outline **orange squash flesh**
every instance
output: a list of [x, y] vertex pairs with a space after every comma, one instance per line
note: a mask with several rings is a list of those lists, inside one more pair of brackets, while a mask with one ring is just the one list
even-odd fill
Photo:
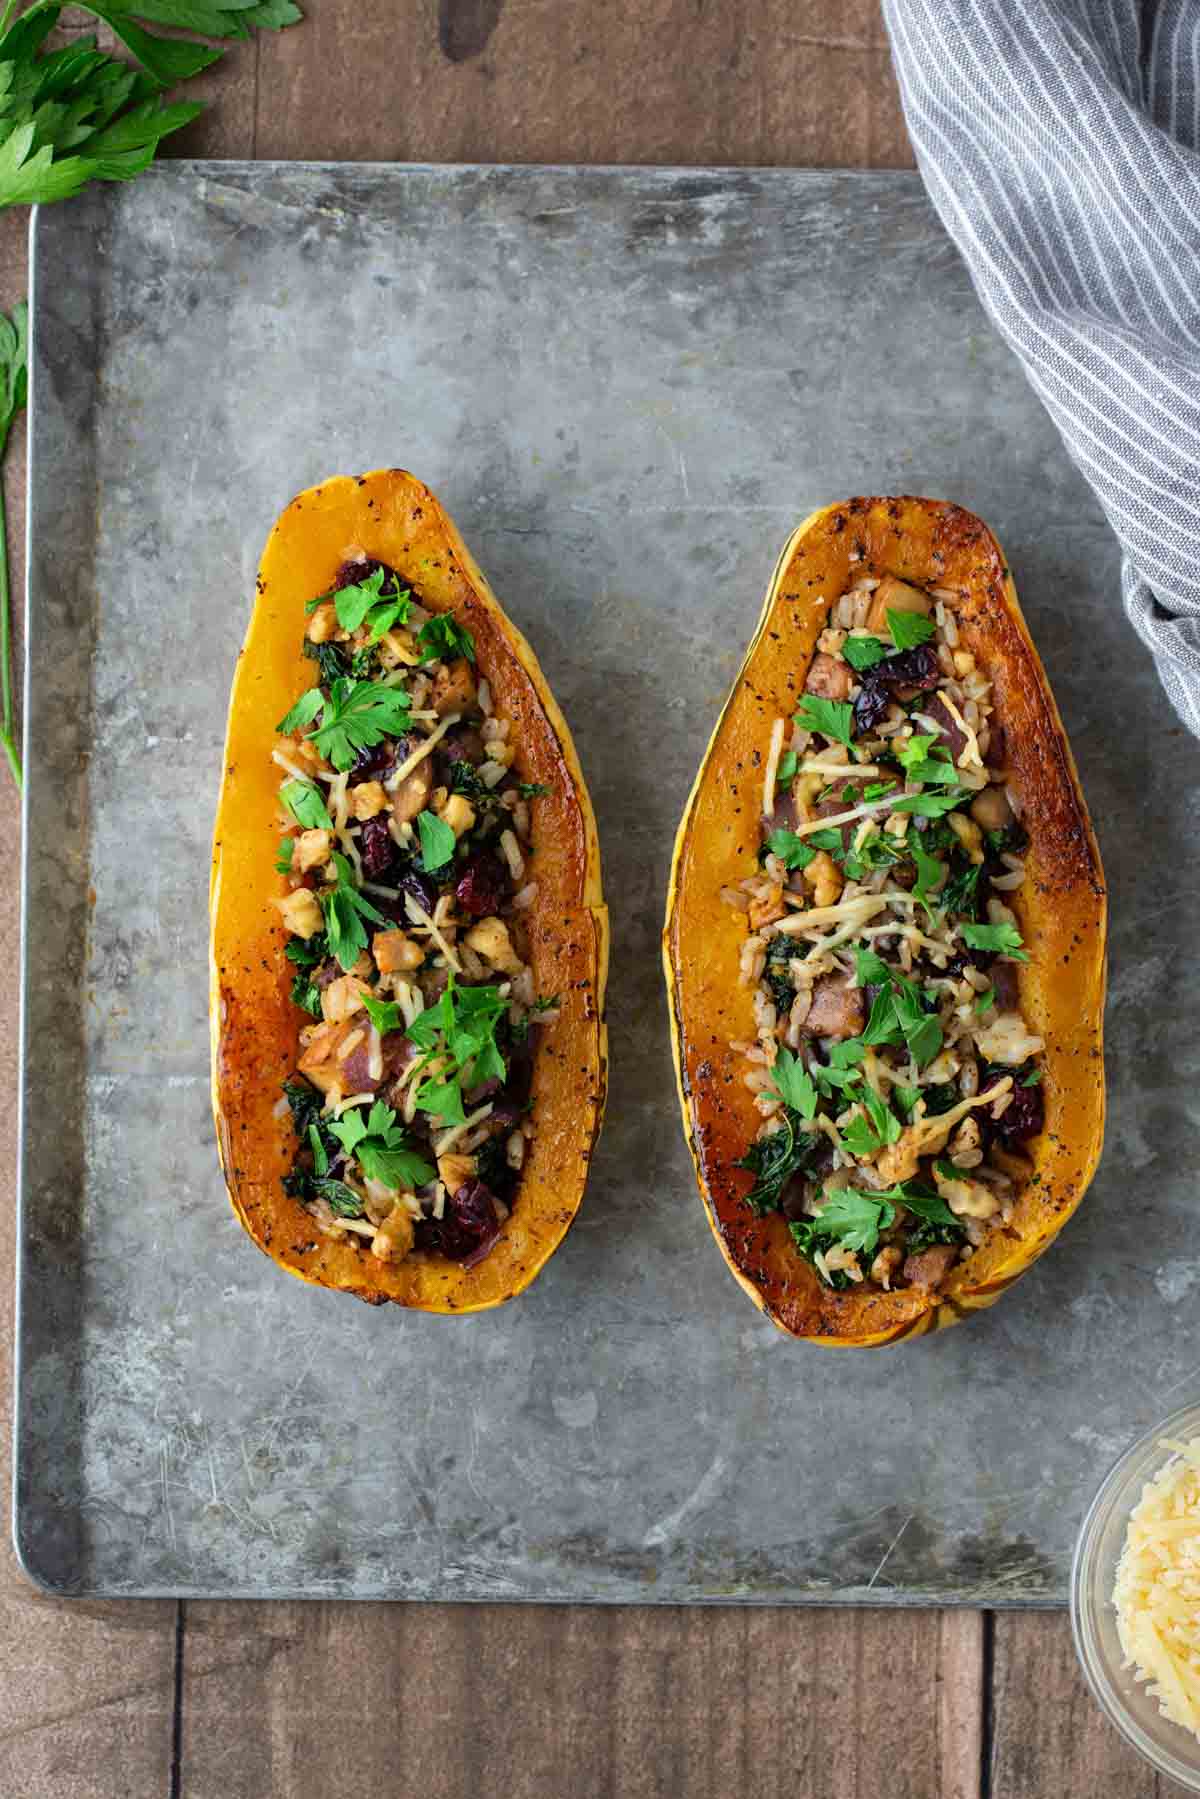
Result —
[[[606, 1099], [607, 1051], [604, 1006], [609, 937], [594, 816], [570, 733], [527, 642], [509, 621], [447, 514], [428, 488], [403, 470], [379, 470], [361, 477], [335, 477], [293, 499], [272, 529], [259, 570], [256, 603], [233, 685], [214, 841], [211, 892], [211, 1018], [213, 1102], [221, 1160], [234, 1211], [254, 1242], [290, 1274], [364, 1299], [443, 1313], [476, 1311], [500, 1304], [526, 1288], [562, 1240], [579, 1206]], [[282, 1081], [296, 1068], [302, 1014], [288, 999], [292, 970], [283, 953], [286, 935], [274, 901], [287, 887], [274, 870], [280, 770], [271, 760], [277, 722], [313, 680], [313, 663], [302, 656], [306, 600], [330, 587], [343, 560], [358, 552], [387, 563], [412, 583], [430, 611], [449, 611], [475, 638], [479, 674], [490, 682], [495, 712], [511, 719], [521, 777], [550, 789], [533, 807], [533, 867], [539, 891], [527, 918], [536, 991], [560, 996], [560, 1019], [539, 1032], [532, 1087], [534, 1130], [512, 1213], [488, 1257], [471, 1269], [428, 1252], [389, 1265], [351, 1244], [321, 1235], [310, 1215], [281, 1189], [297, 1147], [289, 1118], [277, 1116]]]
[[[668, 895], [664, 948], [674, 1053], [684, 1123], [710, 1225], [735, 1278], [784, 1332], [835, 1346], [878, 1346], [948, 1325], [994, 1302], [1043, 1252], [1078, 1205], [1100, 1158], [1105, 1108], [1102, 1038], [1105, 974], [1106, 902], [1100, 856], [1059, 715], [997, 541], [979, 519], [949, 503], [906, 497], [855, 499], [817, 511], [796, 530], [782, 551], [757, 630], [705, 755], [679, 828]], [[961, 646], [973, 652], [994, 689], [995, 718], [1004, 726], [1010, 782], [1030, 837], [1025, 885], [1010, 900], [1031, 959], [1019, 972], [1020, 1007], [1031, 1029], [1044, 1037], [1045, 1131], [1023, 1147], [1034, 1164], [1009, 1224], [994, 1230], [970, 1260], [955, 1267], [939, 1293], [860, 1286], [834, 1292], [797, 1252], [780, 1214], [756, 1218], [744, 1200], [753, 1176], [735, 1167], [762, 1122], [742, 1081], [746, 1066], [728, 1043], [756, 1037], [751, 992], [737, 983], [745, 925], [720, 899], [720, 889], [753, 867], [758, 846], [763, 762], [773, 721], [795, 711], [829, 607], [860, 575], [887, 572], [919, 586], [951, 590]]]

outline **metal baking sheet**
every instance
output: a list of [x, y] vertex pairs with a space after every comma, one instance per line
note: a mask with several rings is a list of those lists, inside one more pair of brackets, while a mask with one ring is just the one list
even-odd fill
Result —
[[[903, 174], [193, 164], [171, 166], [41, 213], [35, 221], [25, 1005], [16, 1537], [28, 1573], [60, 1593], [683, 1601], [1062, 1602], [1076, 1519], [1110, 1456], [1197, 1380], [1196, 1106], [1194, 746], [1174, 722], [1119, 607], [1117, 554], [1096, 506], [982, 311], [914, 176]], [[831, 1351], [782, 1339], [739, 1294], [709, 1236], [678, 1127], [658, 960], [660, 917], [675, 820], [784, 537], [816, 502], [871, 489], [945, 494], [984, 514], [1003, 539], [1066, 717], [1107, 855], [1114, 921], [1108, 1152], [1090, 1198], [1059, 1244], [1002, 1303], [967, 1326], [887, 1353]], [[209, 1121], [205, 889], [227, 693], [266, 528], [292, 493], [328, 472], [411, 466], [441, 494], [542, 661], [575, 731], [598, 809], [613, 922], [610, 1113], [580, 1220], [532, 1290], [501, 1312], [454, 1320], [372, 1310], [286, 1278], [243, 1237], [224, 1199]]]

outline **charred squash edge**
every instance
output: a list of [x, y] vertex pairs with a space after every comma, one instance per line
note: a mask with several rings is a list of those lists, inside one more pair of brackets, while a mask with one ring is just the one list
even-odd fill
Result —
[[[998, 543], [979, 518], [948, 502], [906, 496], [858, 498], [816, 510], [790, 536], [778, 560], [754, 635], [701, 762], [676, 836], [662, 942], [673, 1050], [684, 1127], [710, 1226], [737, 1282], [784, 1333], [835, 1347], [879, 1347], [955, 1323], [993, 1302], [1040, 1256], [1080, 1204], [1100, 1157], [1104, 1125], [1103, 1022], [1107, 909], [1101, 859], [1062, 722]], [[828, 608], [865, 564], [919, 585], [955, 589], [958, 630], [993, 682], [997, 717], [1005, 727], [1010, 776], [1031, 835], [1025, 888], [1012, 897], [1032, 962], [1020, 972], [1021, 1006], [1033, 1029], [1045, 1037], [1046, 1129], [1026, 1147], [1034, 1164], [1009, 1225], [996, 1230], [970, 1260], [953, 1270], [942, 1292], [828, 1289], [795, 1250], [780, 1215], [755, 1218], [743, 1201], [752, 1177], [734, 1167], [760, 1122], [728, 1040], [754, 1036], [750, 993], [736, 985], [740, 934], [717, 893], [732, 868], [757, 850], [762, 756], [773, 717], [793, 712]]]
[[[594, 814], [571, 735], [529, 644], [507, 617], [448, 514], [426, 486], [404, 470], [384, 469], [356, 477], [335, 476], [293, 498], [270, 532], [258, 574], [256, 601], [233, 683], [214, 838], [210, 898], [210, 1013], [213, 1104], [221, 1162], [234, 1212], [254, 1242], [287, 1272], [311, 1283], [351, 1293], [364, 1300], [441, 1313], [475, 1312], [501, 1304], [527, 1287], [560, 1243], [578, 1210], [603, 1113], [607, 1083], [607, 1037], [604, 1010], [609, 938]], [[389, 564], [413, 581], [430, 610], [448, 610], [475, 635], [480, 671], [490, 681], [496, 710], [513, 719], [522, 776], [551, 788], [534, 809], [535, 878], [540, 890], [529, 916], [531, 958], [538, 992], [561, 994], [561, 1017], [545, 1033], [534, 1064], [532, 1097], [536, 1124], [513, 1211], [489, 1256], [471, 1270], [437, 1255], [415, 1255], [391, 1265], [326, 1236], [279, 1184], [296, 1150], [289, 1119], [274, 1115], [282, 1080], [295, 1068], [300, 1014], [289, 1001], [283, 925], [272, 902], [286, 887], [273, 868], [279, 770], [270, 761], [276, 722], [313, 677], [313, 665], [303, 657], [304, 602], [330, 584], [345, 556], [356, 549]]]

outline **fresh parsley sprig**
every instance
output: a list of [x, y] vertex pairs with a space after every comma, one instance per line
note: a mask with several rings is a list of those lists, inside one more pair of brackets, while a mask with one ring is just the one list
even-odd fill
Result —
[[81, 9], [107, 24], [133, 59], [135, 67], [98, 49], [96, 36], [79, 37], [63, 48], [48, 51], [44, 45], [62, 10], [60, 0], [37, 0], [14, 19], [20, 0], [8, 0], [0, 16], [0, 206], [54, 202], [72, 197], [94, 180], [126, 180], [137, 175], [151, 163], [163, 138], [191, 122], [204, 108], [195, 102], [164, 103], [163, 92], [197, 74], [221, 58], [221, 49], [145, 29], [146, 23], [198, 33], [210, 38], [248, 38], [252, 28], [282, 29], [302, 16], [291, 0], [73, 0]]
[[413, 1147], [407, 1134], [398, 1123], [396, 1112], [381, 1101], [375, 1101], [364, 1121], [363, 1108], [355, 1107], [346, 1111], [338, 1121], [330, 1124], [329, 1129], [342, 1145], [347, 1154], [356, 1158], [367, 1177], [394, 1191], [419, 1188], [434, 1179], [435, 1170]]
[[416, 1089], [416, 1106], [449, 1124], [464, 1123], [463, 1091], [492, 1079], [504, 1080], [507, 1072], [505, 1060], [495, 1040], [498, 1022], [508, 1009], [508, 1000], [491, 984], [459, 988], [452, 975], [439, 1001], [418, 1015], [406, 1033], [425, 1053], [422, 1066], [438, 1065], [434, 1074]]
[[356, 886], [350, 864], [344, 856], [335, 852], [331, 859], [337, 875], [335, 886], [320, 891], [319, 897], [324, 910], [329, 949], [344, 971], [349, 971], [368, 944], [364, 920], [386, 927], [389, 921], [373, 906]]

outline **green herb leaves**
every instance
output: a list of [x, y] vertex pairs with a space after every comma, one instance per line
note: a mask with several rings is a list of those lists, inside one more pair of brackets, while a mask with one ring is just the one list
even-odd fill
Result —
[[1028, 954], [1022, 949], [1023, 940], [1022, 935], [1015, 925], [1006, 922], [997, 924], [981, 924], [965, 923], [960, 926], [961, 935], [968, 946], [973, 949], [996, 952], [1014, 960], [1029, 961]]
[[337, 874], [336, 886], [321, 891], [319, 897], [324, 908], [329, 949], [344, 970], [349, 971], [368, 942], [364, 919], [386, 927], [388, 922], [356, 887], [351, 868], [345, 857], [335, 852], [331, 859]]
[[435, 1171], [411, 1145], [408, 1136], [398, 1123], [396, 1113], [384, 1103], [375, 1100], [365, 1121], [362, 1107], [351, 1108], [328, 1127], [347, 1153], [357, 1159], [365, 1175], [393, 1191], [414, 1189], [425, 1185], [434, 1179]]
[[410, 700], [404, 691], [373, 682], [345, 679], [334, 682], [323, 710], [320, 724], [310, 735], [315, 746], [340, 772], [351, 769], [359, 750], [369, 748], [389, 737], [399, 737], [408, 729]]
[[403, 736], [409, 725], [410, 699], [404, 691], [374, 682], [343, 677], [333, 680], [328, 699], [317, 686], [304, 692], [275, 728], [283, 736], [312, 724], [320, 714], [320, 725], [307, 733], [317, 749], [341, 772], [351, 769], [359, 750], [369, 748], [389, 737]]
[[805, 1121], [811, 1121], [817, 1111], [817, 1092], [813, 1079], [796, 1056], [782, 1047], [778, 1052], [772, 1070], [775, 1082], [774, 1093], [788, 1106], [798, 1113]]
[[[411, 589], [400, 589], [394, 576], [389, 575], [382, 567], [378, 567], [361, 582], [338, 589], [332, 597], [339, 624], [344, 631], [355, 632], [366, 622], [370, 632], [368, 642], [374, 644], [398, 623], [402, 625], [407, 621], [413, 603]], [[383, 591], [386, 584], [391, 590], [385, 595]]]
[[784, 1188], [793, 1175], [805, 1171], [822, 1142], [821, 1136], [802, 1131], [799, 1117], [794, 1111], [785, 1110], [781, 1126], [752, 1143], [746, 1155], [735, 1164], [754, 1173], [755, 1180], [745, 1199], [759, 1216], [778, 1208]]
[[476, 660], [474, 639], [471, 633], [463, 627], [448, 613], [432, 614], [419, 629], [417, 641], [422, 653], [420, 662], [425, 663], [441, 660], [451, 660], [464, 657], [473, 664]]
[[312, 783], [292, 778], [281, 786], [280, 795], [281, 802], [294, 819], [305, 829], [333, 829], [333, 823], [320, 791]]
[[428, 810], [424, 810], [417, 816], [423, 871], [433, 874], [447, 866], [454, 856], [457, 840], [451, 827]]
[[507, 1066], [495, 1040], [498, 1021], [508, 1011], [508, 1002], [495, 986], [485, 985], [459, 988], [452, 976], [439, 1002], [418, 1015], [406, 1034], [424, 1052], [421, 1067], [432, 1067], [432, 1076], [417, 1088], [416, 1106], [451, 1124], [465, 1122], [462, 1092], [491, 1079], [504, 1080]]
[[816, 850], [795, 833], [785, 829], [776, 829], [769, 834], [766, 840], [766, 847], [770, 853], [779, 858], [789, 870], [802, 870], [814, 860]]
[[819, 733], [850, 748], [852, 742], [854, 718], [853, 706], [848, 702], [833, 701], [816, 695], [806, 694], [794, 716], [796, 724], [803, 730]]
[[897, 611], [889, 608], [886, 615], [889, 633], [898, 652], [910, 649], [930, 640], [936, 631], [933, 619], [920, 613]]
[[852, 668], [860, 673], [875, 666], [885, 658], [888, 653], [887, 648], [879, 638], [874, 636], [847, 637], [842, 648], [842, 655]]
[[[117, 180], [133, 178], [151, 162], [162, 138], [190, 122], [203, 108], [196, 103], [162, 103], [162, 90], [192, 77], [221, 57], [219, 49], [146, 30], [138, 19], [214, 37], [248, 38], [251, 27], [280, 28], [301, 17], [289, 0], [147, 0], [80, 0], [80, 8], [106, 23], [141, 67], [134, 67], [99, 50], [94, 34], [47, 53], [43, 47], [62, 10], [56, 0], [40, 0], [5, 30], [0, 38], [0, 204], [49, 203], [69, 198], [95, 179]], [[6, 24], [12, 9], [10, 0], [0, 24]]]

